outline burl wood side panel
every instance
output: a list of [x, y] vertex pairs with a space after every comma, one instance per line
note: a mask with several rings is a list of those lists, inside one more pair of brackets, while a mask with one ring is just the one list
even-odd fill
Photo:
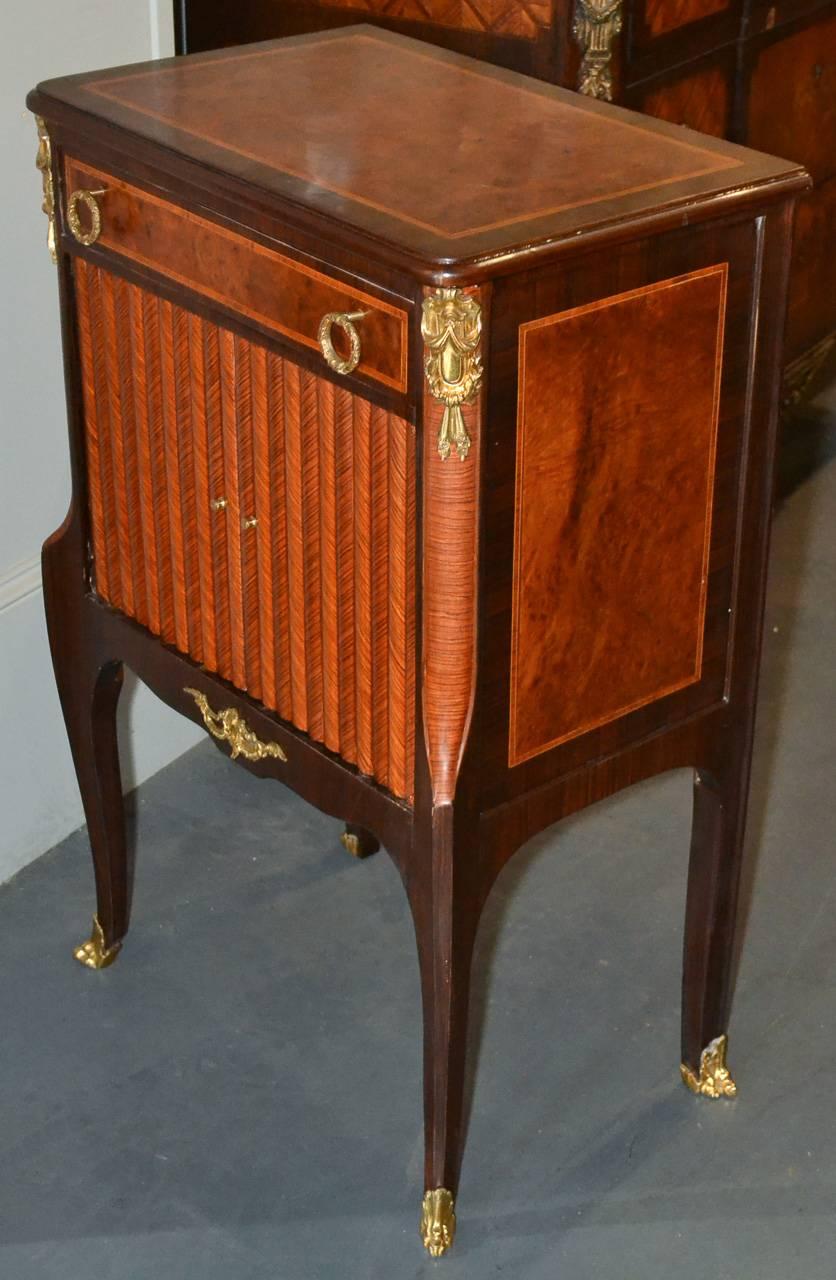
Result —
[[709, 16], [726, 11], [730, 6], [730, 0], [645, 0], [644, 7], [645, 22], [649, 33], [653, 36], [658, 36], [685, 26]]
[[[437, 441], [444, 408], [431, 394], [425, 380], [423, 472], [424, 505], [423, 520], [423, 642], [422, 703], [425, 738], [434, 804], [452, 802], [472, 712], [476, 669], [479, 485], [482, 415], [481, 400], [462, 409], [472, 445], [465, 461], [453, 454], [445, 461], [438, 454]], [[479, 299], [480, 290], [465, 290]]]
[[675, 124], [684, 125], [700, 132], [723, 138], [728, 129], [731, 98], [728, 74], [722, 67], [711, 67], [668, 82], [646, 91], [633, 105], [645, 113]]
[[403, 798], [413, 793], [415, 670], [415, 435], [411, 424], [259, 347], [78, 258], [74, 263], [86, 433], [87, 475], [96, 591], [102, 598], [199, 663], [219, 674]]
[[805, 166], [817, 182], [836, 175], [836, 12], [792, 35], [764, 46], [759, 52], [752, 73], [748, 111], [747, 144], [771, 153], [792, 158]]
[[529, 323], [520, 329], [517, 473], [509, 760], [512, 766], [700, 679], [727, 272], [724, 263]]
[[107, 189], [102, 199], [102, 231], [97, 243], [173, 279], [220, 304], [314, 350], [319, 351], [318, 328], [323, 315], [333, 312], [365, 312], [360, 328], [362, 345], [359, 371], [401, 392], [407, 388], [407, 313], [371, 295], [351, 288], [305, 265], [101, 171], [68, 158], [66, 162], [66, 189]]
[[535, 39], [540, 31], [552, 25], [552, 0], [314, 0], [321, 7], [336, 7], [363, 11], [367, 14], [434, 24], [462, 30]]

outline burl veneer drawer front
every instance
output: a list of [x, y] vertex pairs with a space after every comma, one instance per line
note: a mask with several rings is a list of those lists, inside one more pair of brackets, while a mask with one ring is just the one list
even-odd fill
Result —
[[[95, 243], [178, 282], [233, 311], [310, 348], [320, 350], [319, 327], [325, 315], [365, 313], [354, 322], [360, 341], [358, 372], [398, 391], [407, 390], [408, 313], [364, 292], [350, 288], [324, 274], [193, 213], [98, 170], [70, 159], [66, 161], [65, 183], [68, 202], [77, 191], [102, 193], [93, 196], [99, 210], [100, 228]], [[89, 238], [93, 225], [87, 199], [74, 202], [82, 235]], [[350, 353], [336, 326], [331, 332], [338, 356], [347, 357]]]
[[[727, 279], [727, 265], [720, 264], [524, 324], [520, 329], [518, 426], [509, 763], [511, 767], [699, 680], [701, 673]], [[675, 337], [675, 364], [664, 357]]]
[[401, 797], [409, 799], [413, 790], [415, 670], [415, 436], [411, 424], [290, 362], [77, 257], [74, 269], [84, 406], [87, 483], [96, 591], [100, 597], [212, 672], [216, 672]]

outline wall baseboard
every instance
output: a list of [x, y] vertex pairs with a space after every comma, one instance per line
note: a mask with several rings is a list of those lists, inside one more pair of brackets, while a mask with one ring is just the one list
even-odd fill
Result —
[[41, 570], [40, 553], [32, 557], [11, 566], [0, 574], [0, 613], [20, 602], [41, 589]]
[[[14, 748], [4, 754], [0, 780], [0, 884], [79, 827], [84, 819], [51, 665], [42, 596], [39, 557], [12, 566], [0, 576], [0, 702], [6, 722], [15, 726]], [[133, 677], [127, 678], [119, 709], [120, 752], [125, 789], [130, 790], [206, 736], [191, 720], [176, 714]]]

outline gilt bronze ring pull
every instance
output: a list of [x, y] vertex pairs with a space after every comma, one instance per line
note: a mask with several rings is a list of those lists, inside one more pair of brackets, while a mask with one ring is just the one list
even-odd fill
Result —
[[[359, 363], [361, 356], [361, 347], [360, 338], [354, 323], [363, 319], [367, 312], [359, 311], [351, 313], [328, 313], [321, 320], [318, 332], [318, 340], [324, 357], [330, 368], [341, 374], [352, 373]], [[335, 325], [345, 333], [350, 345], [350, 351], [347, 357], [340, 356], [333, 343], [331, 330]]]

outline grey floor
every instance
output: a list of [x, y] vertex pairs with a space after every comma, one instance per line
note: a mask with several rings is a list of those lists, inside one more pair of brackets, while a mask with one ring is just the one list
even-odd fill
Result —
[[424, 1276], [653, 1280], [683, 1277], [831, 1280], [836, 1270], [836, 885], [833, 863], [836, 574], [836, 462], [832, 436], [819, 429], [814, 459], [800, 436], [791, 447], [790, 482], [776, 522], [750, 835], [759, 854], [732, 1028], [732, 1062], [741, 1092], [736, 1103], [698, 1102], [677, 1082], [679, 953], [690, 811], [689, 777], [675, 773], [620, 795], [537, 839], [510, 864], [487, 911], [478, 953], [474, 1053], [478, 1060], [455, 1251], [439, 1263], [426, 1261], [416, 1233], [421, 1177], [419, 994], [411, 926], [398, 876], [385, 854], [358, 865], [337, 844], [339, 827], [274, 784], [258, 782], [203, 745], [142, 787], [133, 805], [140, 856], [134, 927], [119, 963], [101, 975], [84, 971], [69, 958], [91, 915], [92, 891], [85, 832], [78, 832], [0, 889], [0, 1280], [317, 1280]]

